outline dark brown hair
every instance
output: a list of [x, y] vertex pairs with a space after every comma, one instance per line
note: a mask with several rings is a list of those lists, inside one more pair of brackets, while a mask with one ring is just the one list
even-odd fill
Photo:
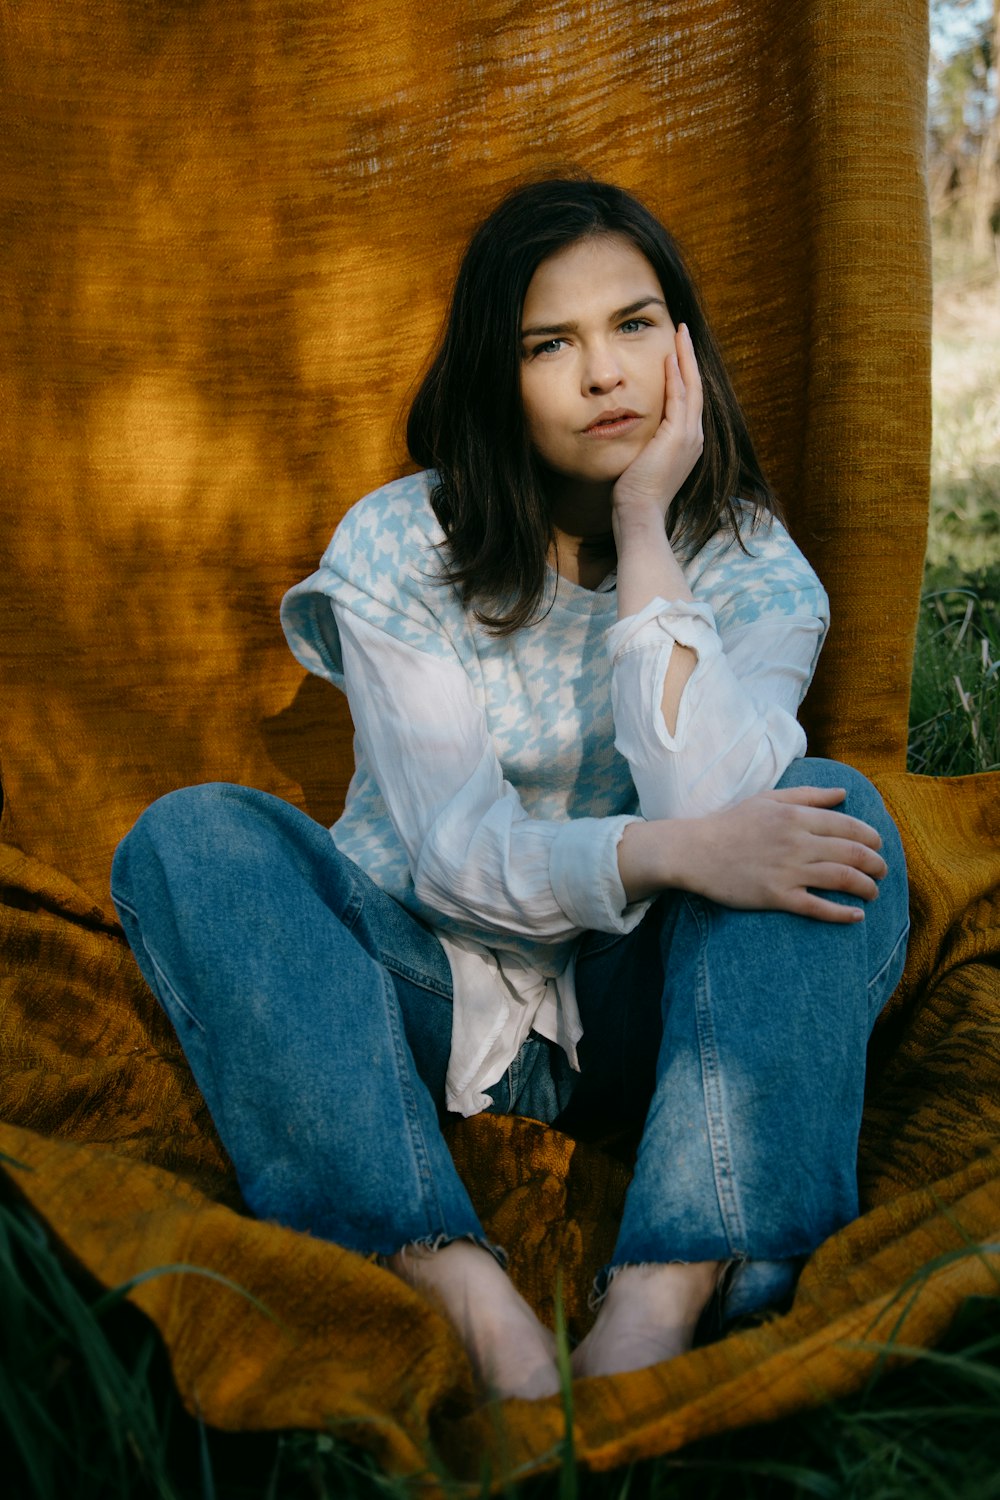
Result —
[[758, 463], [745, 419], [690, 274], [673, 237], [639, 201], [620, 188], [584, 178], [547, 180], [521, 187], [505, 198], [474, 233], [460, 267], [441, 345], [410, 407], [406, 440], [414, 461], [437, 472], [430, 501], [447, 538], [446, 576], [489, 629], [506, 635], [536, 619], [545, 593], [547, 551], [552, 537], [544, 474], [529, 442], [520, 391], [522, 307], [532, 275], [543, 260], [581, 239], [611, 234], [626, 237], [644, 255], [657, 275], [673, 322], [689, 327], [704, 386], [704, 451], [668, 509], [667, 526], [672, 543], [690, 556], [723, 526], [738, 536], [737, 496], [753, 504], [753, 523], [778, 506]]

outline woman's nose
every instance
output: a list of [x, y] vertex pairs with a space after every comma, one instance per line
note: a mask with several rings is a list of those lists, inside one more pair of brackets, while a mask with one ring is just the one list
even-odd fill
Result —
[[600, 348], [589, 353], [585, 361], [583, 371], [583, 385], [586, 392], [591, 393], [613, 389], [621, 381], [622, 375], [621, 369], [611, 350], [607, 348]]

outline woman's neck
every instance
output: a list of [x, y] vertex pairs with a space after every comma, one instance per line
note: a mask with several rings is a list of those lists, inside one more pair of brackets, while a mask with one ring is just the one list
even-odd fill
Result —
[[590, 487], [561, 485], [556, 481], [550, 489], [550, 513], [553, 537], [548, 553], [549, 564], [565, 579], [587, 589], [596, 589], [615, 565], [616, 553], [611, 526], [611, 486]]
[[548, 550], [548, 563], [566, 580], [589, 590], [597, 589], [615, 565], [617, 558], [613, 537], [609, 531], [602, 536], [581, 537], [566, 533], [554, 526], [553, 538]]

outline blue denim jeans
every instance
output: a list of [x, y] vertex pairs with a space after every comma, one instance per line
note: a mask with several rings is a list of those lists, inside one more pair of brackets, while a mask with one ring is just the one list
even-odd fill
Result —
[[[117, 850], [112, 895], [141, 970], [170, 1017], [253, 1212], [363, 1252], [391, 1253], [406, 1244], [486, 1238], [439, 1129], [451, 1036], [451, 972], [436, 936], [337, 851], [327, 830], [290, 805], [250, 788], [211, 784], [172, 793], [149, 807]], [[869, 1031], [902, 971], [908, 925], [905, 868], [898, 836], [875, 789], [850, 767], [810, 759], [795, 763], [780, 783], [847, 786], [845, 809], [879, 829], [889, 870], [862, 923], [835, 925], [783, 913], [737, 911], [682, 892], [666, 892], [627, 937], [588, 933], [577, 952], [576, 981], [584, 1031], [577, 1074], [557, 1047], [533, 1033], [492, 1093], [494, 1111], [522, 1113], [579, 1134], [633, 1123], [642, 1134], [615, 1250], [603, 1276], [632, 1263], [714, 1260], [735, 1264], [726, 1309], [731, 1316], [773, 1300], [789, 1288], [802, 1257], [857, 1214], [856, 1155]]]

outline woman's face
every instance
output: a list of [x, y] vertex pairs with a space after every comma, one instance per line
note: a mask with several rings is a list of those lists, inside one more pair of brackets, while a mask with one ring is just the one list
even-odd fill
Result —
[[656, 432], [665, 408], [665, 358], [674, 348], [675, 330], [657, 276], [643, 254], [624, 236], [610, 234], [575, 242], [540, 263], [527, 289], [522, 312], [521, 392], [530, 440], [543, 463], [562, 478], [587, 486], [612, 484]]

